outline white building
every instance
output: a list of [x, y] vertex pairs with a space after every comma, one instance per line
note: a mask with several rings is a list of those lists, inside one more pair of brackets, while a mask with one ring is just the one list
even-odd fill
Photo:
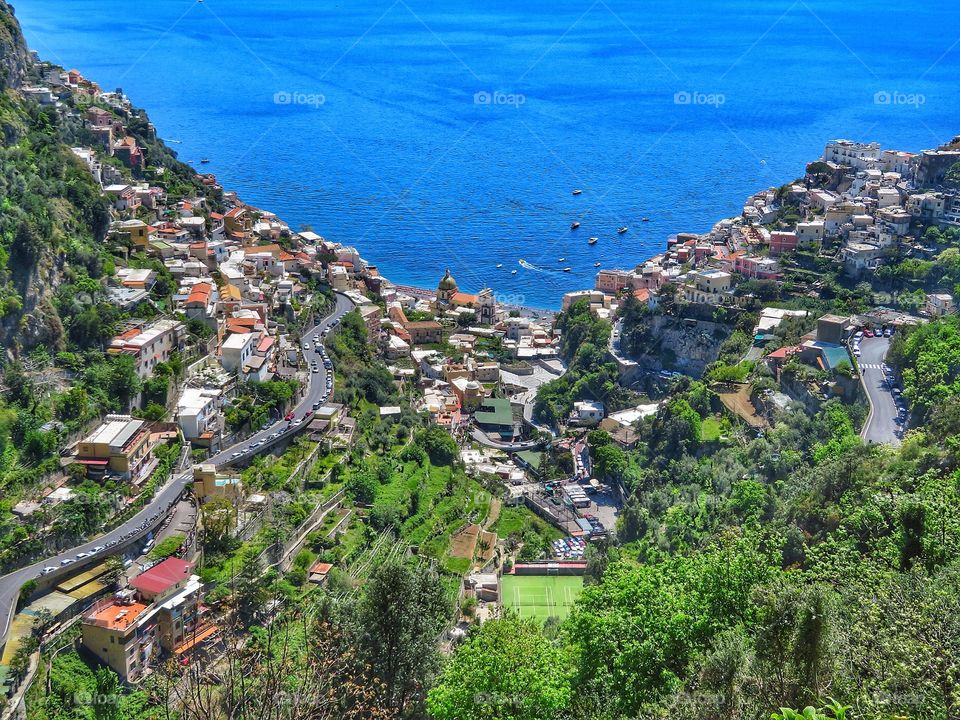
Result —
[[838, 139], [827, 143], [822, 160], [858, 169], [864, 170], [878, 166], [882, 149], [878, 143], [861, 143], [843, 139]]
[[250, 333], [236, 333], [227, 337], [223, 342], [221, 348], [221, 365], [229, 372], [239, 372], [254, 353], [254, 335]]
[[221, 401], [221, 391], [216, 388], [193, 388], [189, 387], [184, 389], [178, 401], [177, 410], [177, 419], [186, 440], [194, 440], [209, 432], [216, 433], [220, 428], [219, 424]]
[[594, 425], [599, 423], [604, 417], [604, 406], [602, 402], [596, 401], [579, 401], [574, 403], [570, 421], [582, 425]]
[[134, 357], [138, 376], [142, 379], [149, 377], [157, 363], [169, 361], [173, 352], [182, 350], [187, 328], [182, 323], [171, 319], [161, 319], [137, 331], [133, 331], [119, 335], [112, 340], [107, 352], [113, 354], [128, 354]]

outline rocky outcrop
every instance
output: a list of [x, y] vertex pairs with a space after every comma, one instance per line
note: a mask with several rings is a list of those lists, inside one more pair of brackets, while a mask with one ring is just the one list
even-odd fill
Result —
[[637, 372], [666, 369], [677, 370], [698, 378], [707, 366], [717, 359], [721, 345], [732, 332], [729, 326], [713, 322], [686, 318], [682, 319], [666, 315], [654, 315], [649, 318], [645, 334], [647, 341], [642, 353], [631, 358], [638, 363]]
[[13, 7], [4, 1], [0, 0], [0, 90], [20, 87], [31, 63], [30, 55], [20, 27], [15, 15]]

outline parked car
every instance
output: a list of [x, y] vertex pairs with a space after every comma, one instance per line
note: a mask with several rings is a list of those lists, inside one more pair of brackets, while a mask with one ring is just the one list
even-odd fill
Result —
[[55, 571], [56, 569], [55, 567], [47, 566], [42, 569], [40, 573], [42, 575], [46, 575]]
[[60, 564], [61, 566], [65, 566], [73, 564], [77, 561], [76, 560], [71, 558], [61, 560]]
[[888, 328], [884, 330], [884, 337], [888, 338], [892, 337], [893, 332], [892, 328]]
[[97, 546], [92, 549], [91, 554], [96, 554], [103, 551], [106, 548], [103, 546]]
[[295, 415], [294, 411], [290, 411], [284, 416], [284, 420], [290, 422], [288, 421], [292, 420]]

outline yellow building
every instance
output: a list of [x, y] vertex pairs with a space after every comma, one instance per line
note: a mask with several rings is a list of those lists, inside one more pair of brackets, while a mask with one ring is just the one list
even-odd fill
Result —
[[132, 219], [121, 222], [120, 227], [122, 233], [129, 234], [131, 243], [134, 248], [146, 251], [149, 243], [149, 227], [145, 222], [136, 219]]
[[214, 464], [202, 464], [193, 466], [193, 485], [194, 495], [202, 502], [211, 497], [224, 497], [235, 502], [242, 496], [240, 478], [236, 476], [218, 475]]
[[88, 476], [97, 480], [107, 475], [115, 475], [124, 480], [138, 481], [148, 471], [152, 458], [150, 434], [144, 421], [121, 415], [108, 415], [105, 422], [93, 433], [78, 443], [77, 462], [86, 466]]

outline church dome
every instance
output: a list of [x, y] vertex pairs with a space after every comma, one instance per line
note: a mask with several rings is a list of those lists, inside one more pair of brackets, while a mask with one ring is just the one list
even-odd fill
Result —
[[441, 280], [438, 289], [443, 290], [454, 290], [454, 291], [458, 289], [456, 282], [450, 273], [449, 269], [447, 269], [444, 276]]

